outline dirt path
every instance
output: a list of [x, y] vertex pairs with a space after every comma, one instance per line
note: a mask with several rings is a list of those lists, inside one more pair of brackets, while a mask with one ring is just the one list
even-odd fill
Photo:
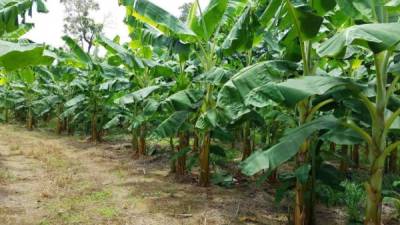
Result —
[[255, 192], [247, 188], [226, 189], [218, 187], [204, 189], [192, 184], [179, 184], [168, 176], [168, 163], [164, 161], [150, 160], [133, 161], [129, 157], [129, 150], [105, 144], [96, 146], [73, 138], [56, 136], [45, 132], [30, 132], [15, 126], [0, 126], [0, 219], [2, 225], [13, 225], [38, 224], [42, 225], [85, 224], [98, 225], [102, 224], [169, 225], [187, 225], [274, 224], [287, 224], [285, 208], [275, 207], [271, 196], [262, 192]]

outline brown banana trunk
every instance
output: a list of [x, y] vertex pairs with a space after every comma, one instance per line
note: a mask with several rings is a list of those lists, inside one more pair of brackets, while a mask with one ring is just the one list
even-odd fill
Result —
[[270, 176], [268, 178], [268, 182], [272, 184], [274, 184], [278, 183], [278, 176], [277, 169], [276, 169], [272, 171]]
[[59, 136], [61, 134], [64, 128], [63, 129], [64, 125], [63, 127], [64, 124], [62, 119], [58, 116], [57, 119], [57, 125], [56, 132]]
[[199, 150], [199, 140], [198, 136], [196, 132], [194, 132], [193, 135], [193, 144], [192, 151], [194, 152], [198, 152]]
[[71, 117], [67, 117], [69, 118], [65, 118], [64, 121], [64, 125], [66, 132], [67, 130], [68, 135], [72, 135], [74, 134], [74, 130], [72, 125], [70, 121], [72, 120]]
[[384, 162], [385, 160], [380, 157], [373, 162], [370, 173], [370, 179], [366, 185], [367, 197], [367, 203], [366, 212], [365, 225], [381, 225], [382, 201], [382, 197], [381, 193], [382, 189], [383, 174], [384, 168]]
[[340, 171], [344, 173], [346, 173], [348, 170], [348, 165], [347, 161], [348, 153], [348, 146], [346, 145], [342, 145], [340, 152], [340, 154], [342, 158], [340, 162]]
[[331, 152], [335, 152], [336, 150], [336, 144], [332, 142], [330, 144], [330, 150]]
[[138, 155], [137, 155], [139, 151], [139, 146], [137, 130], [135, 129], [133, 129], [132, 132], [131, 142], [132, 146], [133, 158], [137, 158]]
[[97, 142], [98, 137], [97, 122], [97, 118], [96, 113], [94, 113], [92, 114], [91, 123], [91, 141], [96, 142]]
[[27, 129], [30, 131], [34, 130], [33, 129], [33, 117], [31, 109], [28, 110], [27, 121]]
[[203, 187], [205, 187], [209, 186], [209, 150], [211, 139], [209, 131], [204, 134], [203, 140], [202, 147], [201, 145], [200, 160], [200, 176], [199, 185]]
[[4, 111], [4, 115], [5, 123], [8, 123], [9, 121], [9, 110], [6, 108]]
[[146, 129], [145, 125], [143, 125], [140, 127], [139, 142], [139, 149], [138, 153], [139, 157], [142, 156], [144, 156], [146, 153]]
[[63, 131], [65, 131], [67, 126], [65, 120], [66, 122], [66, 118], [61, 118], [61, 115], [64, 110], [63, 109], [63, 105], [61, 104], [59, 104], [57, 108], [57, 125], [56, 132], [59, 136]]
[[[179, 176], [184, 176], [186, 173], [186, 155], [183, 155], [177, 159], [176, 166], [176, 175]], [[180, 132], [179, 135], [179, 143], [178, 152], [181, 151], [182, 151], [189, 146], [189, 134], [186, 132]]]
[[396, 173], [398, 171], [398, 167], [397, 163], [398, 159], [398, 149], [395, 150], [394, 149], [390, 156], [389, 161], [389, 172], [394, 173]]
[[[176, 160], [172, 159], [174, 160], [171, 160], [170, 169], [171, 171], [169, 172], [174, 173], [176, 172]], [[175, 148], [173, 137], [170, 137], [169, 144], [170, 142], [170, 148], [172, 153], [174, 152]]]
[[[296, 196], [295, 202], [294, 221], [294, 225], [306, 225], [310, 224], [310, 217], [312, 214], [311, 209], [312, 209], [306, 196], [309, 189], [310, 188], [308, 182], [305, 185], [298, 180], [296, 182], [295, 192]], [[298, 166], [305, 165], [308, 161], [308, 155], [309, 141], [306, 141], [302, 146], [300, 151], [297, 156], [297, 164]]]
[[251, 154], [252, 153], [251, 138], [250, 126], [249, 125], [247, 121], [245, 125], [244, 124], [243, 133], [242, 145], [243, 151], [242, 149], [243, 153], [242, 160], [243, 161], [248, 158]]
[[357, 144], [353, 146], [352, 157], [353, 162], [354, 164], [354, 168], [357, 168], [355, 169], [359, 168], [359, 160], [360, 162], [359, 155], [359, 150], [360, 146], [361, 145]]

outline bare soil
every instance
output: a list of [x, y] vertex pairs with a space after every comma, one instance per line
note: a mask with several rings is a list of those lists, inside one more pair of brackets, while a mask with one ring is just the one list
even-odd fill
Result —
[[[288, 209], [283, 205], [277, 206], [272, 195], [249, 186], [237, 187], [231, 189], [214, 186], [203, 189], [192, 182], [180, 183], [168, 174], [168, 162], [162, 157], [137, 160], [132, 160], [130, 150], [119, 144], [92, 144], [74, 137], [59, 136], [46, 132], [30, 132], [16, 126], [2, 125], [0, 129], [0, 225], [29, 225], [33, 224], [48, 225], [80, 224], [151, 225], [220, 225], [247, 224], [261, 224], [276, 225], [287, 224]], [[344, 214], [339, 210], [321, 208], [318, 213], [320, 224], [344, 224]]]

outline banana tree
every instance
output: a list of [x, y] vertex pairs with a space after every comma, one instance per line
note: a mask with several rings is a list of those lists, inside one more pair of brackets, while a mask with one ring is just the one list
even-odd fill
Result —
[[[324, 101], [315, 104], [310, 97], [316, 94], [320, 95], [333, 88], [343, 87], [350, 88], [354, 96], [362, 95], [363, 89], [354, 84], [350, 85], [349, 81], [343, 80], [338, 82], [337, 78], [321, 77], [305, 77], [297, 80], [290, 80], [281, 84], [275, 85], [267, 85], [252, 93], [253, 97], [260, 97], [256, 92], [266, 94], [270, 99], [277, 98], [276, 94], [272, 95], [271, 87], [284, 86], [286, 87], [280, 90], [286, 89], [287, 93], [281, 91], [281, 94], [289, 96], [289, 93], [297, 89], [304, 93], [308, 92], [310, 94], [302, 97], [301, 99], [302, 94], [295, 98], [298, 100], [286, 98], [290, 102], [296, 100], [291, 103], [301, 103], [298, 110], [300, 113], [300, 122], [306, 123], [300, 127], [308, 126], [307, 123], [312, 123], [312, 118], [322, 106], [332, 103], [334, 99], [327, 99]], [[313, 15], [311, 11], [305, 11], [306, 15], [300, 11], [298, 11], [307, 6], [294, 6], [288, 0], [285, 4], [291, 18], [295, 23], [295, 27], [300, 39], [300, 48], [303, 61], [303, 71], [306, 75], [309, 74], [315, 73], [317, 67], [309, 60], [312, 50], [306, 46], [311, 46], [309, 42], [309, 38], [316, 35], [319, 29], [318, 26], [314, 27], [310, 26], [306, 27], [304, 21], [300, 21], [308, 16], [310, 20], [316, 22], [316, 24], [320, 24], [321, 20], [317, 15]], [[321, 54], [325, 50], [330, 50], [337, 54], [344, 53], [344, 47], [353, 43], [379, 49], [391, 48], [397, 44], [395, 34], [386, 44], [382, 39], [378, 40], [375, 36], [373, 37], [377, 39], [372, 40], [370, 35], [369, 37], [365, 34], [380, 33], [376, 30], [380, 30], [384, 27], [379, 27], [379, 29], [374, 29], [366, 31], [362, 29], [350, 34], [351, 28], [332, 39], [325, 44], [317, 51], [320, 56], [326, 56], [326, 54]], [[305, 188], [310, 184], [307, 182], [302, 182], [298, 177], [296, 192], [297, 196], [296, 198], [295, 221], [298, 224], [311, 223], [309, 218], [310, 212], [308, 208], [311, 204], [306, 202], [304, 199]], [[285, 158], [282, 162], [280, 156], [274, 155], [274, 150], [279, 149], [278, 145], [263, 153], [256, 154], [243, 164], [244, 170], [246, 172], [250, 172], [250, 174], [258, 170], [253, 170], [252, 166], [261, 164], [263, 156], [266, 156], [265, 164], [263, 168], [272, 168], [284, 161], [285, 161], [291, 157]], [[305, 162], [309, 149], [309, 140], [306, 144], [302, 144], [298, 157]], [[359, 131], [363, 130], [358, 128], [359, 136], [366, 137], [365, 133]], [[388, 36], [381, 34], [375, 34], [380, 38], [388, 38]], [[349, 126], [357, 129], [358, 127], [352, 124], [347, 126]], [[328, 79], [334, 79], [328, 83], [324, 84]], [[393, 123], [395, 116], [391, 118], [390, 123]], [[319, 84], [319, 87], [314, 87], [315, 82]], [[302, 15], [298, 21], [296, 19], [298, 15]], [[323, 92], [313, 92], [312, 89], [321, 91]], [[298, 170], [305, 168], [299, 165]], [[336, 46], [332, 44], [336, 39]], [[303, 102], [307, 98], [308, 103]], [[284, 143], [284, 139], [283, 138], [282, 147]], [[369, 221], [368, 215], [366, 221]], [[366, 40], [359, 42], [365, 38]], [[374, 44], [374, 40], [378, 44]], [[328, 88], [324, 92], [324, 88]], [[392, 149], [395, 147], [391, 147], [388, 149]]]
[[[181, 22], [176, 18], [164, 10], [146, 0], [138, 0], [133, 2], [120, 1], [126, 6], [128, 14], [145, 23], [155, 28], [167, 36], [179, 39], [185, 43], [191, 43], [193, 47], [193, 53], [202, 65], [202, 72], [206, 73], [212, 70], [217, 64], [216, 37], [219, 32], [223, 20], [229, 16], [229, 13], [235, 13], [235, 10], [227, 10], [230, 5], [227, 0], [220, 1], [212, 0], [203, 11], [198, 1], [194, 1], [193, 6], [189, 14], [186, 25]], [[199, 109], [198, 116], [198, 120], [196, 128], [196, 132], [200, 137], [200, 178], [199, 182], [201, 186], [207, 186], [209, 183], [209, 154], [211, 138], [211, 127], [203, 126], [199, 126], [204, 122], [204, 118], [210, 118], [210, 113], [212, 114], [215, 103], [213, 94], [215, 89], [214, 85], [210, 83], [204, 82], [201, 85], [206, 92], [202, 105]], [[240, 1], [231, 1], [235, 3]]]
[[[15, 74], [18, 74], [21, 82], [18, 86], [24, 86], [24, 88], [21, 87], [21, 91], [26, 90], [24, 91], [31, 90], [33, 87], [35, 73], [32, 67], [40, 65], [51, 65], [56, 57], [54, 53], [48, 50], [46, 46], [42, 45], [34, 44], [21, 41], [22, 42], [17, 43], [6, 41], [0, 41], [0, 67], [3, 73], [2, 84], [4, 86], [4, 90], [8, 91], [8, 87], [12, 87], [10, 81], [15, 80]], [[27, 105], [28, 109], [28, 114], [32, 115], [32, 108], [31, 101], [25, 101], [25, 103], [31, 102]], [[8, 108], [10, 105], [5, 102], [5, 109], [6, 119], [8, 116]], [[32, 130], [32, 123], [28, 122], [28, 128]], [[18, 38], [23, 32], [19, 34], [15, 34], [15, 37]], [[29, 117], [27, 121], [33, 121]]]
[[13, 106], [13, 101], [15, 98], [15, 96], [12, 88], [11, 87], [9, 81], [8, 83], [5, 77], [2, 77], [1, 80], [2, 85], [0, 87], [0, 95], [1, 103], [0, 103], [2, 111], [3, 111], [2, 118], [3, 122], [8, 123], [10, 119], [10, 116], [11, 110]]
[[[365, 106], [370, 114], [371, 128], [364, 128], [359, 126], [352, 122], [347, 124], [362, 136], [367, 143], [370, 149], [369, 160], [371, 164], [370, 169], [370, 179], [365, 185], [367, 193], [367, 202], [365, 224], [381, 224], [382, 182], [384, 167], [386, 158], [396, 149], [400, 142], [395, 142], [390, 145], [387, 144], [387, 138], [392, 129], [398, 129], [398, 118], [400, 114], [399, 108], [393, 112], [389, 110], [390, 99], [394, 96], [395, 88], [399, 80], [399, 78], [396, 72], [392, 73], [388, 72], [389, 66], [393, 61], [393, 52], [395, 52], [398, 44], [400, 42], [399, 23], [389, 23], [388, 18], [384, 16], [380, 18], [377, 14], [376, 21], [382, 23], [377, 23], [352, 26], [339, 33], [321, 45], [318, 50], [318, 55], [331, 57], [340, 56], [350, 45], [356, 45], [366, 47], [371, 50], [374, 56], [375, 70], [375, 78], [374, 87], [376, 94], [369, 96], [362, 92], [358, 96], [360, 100]], [[379, 9], [386, 15], [388, 15], [388, 9], [384, 6], [375, 6]]]
[[42, 0], [0, 0], [0, 37], [2, 38], [15, 31], [18, 30], [21, 24], [25, 24], [25, 17], [27, 13], [32, 11], [34, 4], [36, 5], [36, 10], [40, 13], [47, 13], [48, 11], [46, 6]]
[[[298, 124], [301, 126], [306, 123], [311, 122], [321, 108], [332, 103], [333, 99], [326, 99], [323, 101], [317, 101], [313, 100], [314, 96], [319, 95], [324, 95], [327, 91], [342, 85], [347, 81], [333, 80], [329, 77], [306, 78], [306, 77], [315, 75], [319, 76], [324, 73], [317, 72], [317, 64], [313, 61], [316, 56], [312, 47], [312, 43], [318, 41], [317, 37], [324, 18], [324, 15], [335, 7], [336, 3], [328, 4], [323, 4], [319, 1], [302, 2], [282, 1], [270, 1], [264, 12], [260, 18], [260, 23], [268, 29], [276, 29], [276, 33], [283, 36], [282, 43], [286, 48], [284, 57], [288, 59], [296, 59], [300, 58], [304, 69], [298, 73], [303, 75], [304, 79], [299, 81], [291, 80], [278, 85], [288, 88], [287, 93], [282, 92], [282, 89], [278, 95], [271, 86], [277, 85], [270, 83], [258, 86], [256, 85], [250, 94], [246, 96], [248, 104], [252, 104], [251, 100], [260, 105], [260, 98], [274, 99], [279, 102], [279, 94], [287, 95], [295, 89], [300, 92], [308, 92], [309, 94], [296, 96], [296, 98], [290, 100], [291, 97], [287, 96], [284, 105], [293, 107], [298, 114]], [[307, 174], [313, 174], [312, 170], [307, 170], [305, 182], [302, 176], [297, 178], [296, 187], [296, 199], [294, 220], [296, 224], [307, 224], [312, 223], [312, 199], [304, 196], [311, 196], [313, 191], [311, 181]], [[306, 169], [311, 161], [311, 148], [313, 141], [306, 139], [299, 151], [295, 151], [297, 155], [297, 164], [298, 170]], [[321, 85], [331, 81], [331, 85], [327, 85], [322, 89], [315, 88], [306, 82], [315, 82]], [[244, 165], [256, 159], [253, 157], [249, 161], [245, 162]], [[307, 90], [307, 86], [310, 88], [314, 88], [314, 92]], [[276, 28], [272, 28], [275, 24]], [[293, 73], [292, 76], [297, 74]]]
[[65, 104], [67, 101], [71, 99], [74, 93], [71, 84], [75, 77], [75, 74], [79, 72], [75, 70], [71, 67], [67, 67], [62, 65], [60, 58], [58, 58], [58, 62], [56, 66], [48, 67], [40, 67], [36, 70], [40, 75], [41, 84], [42, 88], [48, 91], [48, 93], [42, 100], [44, 108], [43, 110], [54, 114], [57, 120], [56, 131], [57, 134], [60, 134], [64, 131], [66, 131], [70, 134], [72, 130], [67, 118], [62, 118], [62, 113], [64, 112]]
[[108, 52], [108, 60], [112, 62], [114, 66], [124, 66], [129, 80], [132, 85], [122, 92], [120, 97], [114, 100], [121, 114], [116, 116], [120, 119], [114, 118], [109, 125], [123, 118], [129, 125], [128, 127], [132, 135], [132, 145], [137, 157], [145, 155], [146, 149], [147, 124], [152, 118], [153, 111], [157, 109], [157, 105], [151, 97], [155, 93], [160, 91], [168, 85], [164, 79], [166, 77], [171, 76], [174, 72], [169, 66], [165, 66], [158, 62], [159, 60], [144, 40], [132, 40], [130, 48], [120, 45], [116, 39], [113, 41], [103, 36], [99, 36], [97, 40]]
[[179, 141], [178, 152], [172, 157], [177, 159], [172, 161], [173, 165], [172, 169], [178, 177], [187, 174], [186, 157], [190, 150], [196, 154], [195, 148], [189, 148], [189, 133], [193, 131], [193, 127], [189, 122], [194, 118], [204, 96], [204, 92], [201, 90], [192, 89], [188, 88], [174, 93], [161, 102], [160, 107], [160, 111], [169, 115], [165, 120], [160, 123], [158, 127], [154, 131], [155, 135], [160, 138], [172, 138], [178, 135]]
[[0, 0], [0, 37], [1, 41], [0, 46], [0, 67], [3, 75], [1, 84], [2, 86], [4, 100], [3, 104], [4, 110], [4, 118], [7, 123], [9, 116], [9, 111], [12, 104], [10, 99], [8, 97], [11, 93], [9, 79], [7, 79], [7, 75], [10, 71], [14, 71], [26, 67], [38, 65], [47, 65], [52, 63], [54, 59], [54, 55], [50, 52], [46, 50], [45, 46], [27, 43], [17, 43], [19, 38], [32, 29], [33, 24], [25, 23], [25, 18], [28, 11], [31, 12], [35, 2], [36, 5], [36, 10], [41, 13], [45, 13], [48, 12], [47, 8], [42, 0]]
[[[262, 28], [259, 23], [258, 17], [256, 13], [258, 8], [262, 8], [263, 5], [259, 5], [252, 1], [249, 1], [246, 5], [242, 12], [230, 30], [221, 46], [221, 50], [226, 58], [236, 53], [244, 53], [246, 59], [243, 64], [246, 66], [251, 66], [254, 61], [253, 52], [253, 48], [257, 46], [262, 38], [259, 36], [262, 36]], [[253, 151], [251, 140], [251, 121], [247, 120], [242, 120], [243, 122], [242, 126], [243, 128], [242, 134], [243, 138], [242, 143], [243, 160], [247, 158]], [[240, 115], [244, 116], [255, 112], [251, 110], [248, 110], [248, 114]]]
[[11, 84], [10, 84], [14, 92], [15, 97], [16, 97], [13, 101], [15, 106], [14, 110], [17, 112], [22, 112], [25, 116], [26, 126], [28, 130], [33, 130], [34, 126], [36, 122], [36, 119], [39, 114], [40, 104], [38, 101], [41, 97], [43, 93], [39, 86], [39, 82], [36, 78], [37, 74], [30, 68], [25, 68], [27, 69], [20, 70], [14, 74], [14, 78], [10, 78]]
[[75, 121], [89, 121], [90, 126], [91, 140], [94, 141], [101, 141], [103, 133], [103, 126], [107, 120], [107, 114], [108, 106], [106, 103], [111, 97], [110, 93], [106, 90], [102, 88], [102, 84], [107, 81], [106, 71], [107, 65], [98, 63], [96, 58], [92, 57], [83, 50], [74, 40], [67, 36], [63, 36], [64, 40], [71, 50], [72, 53], [65, 57], [66, 63], [69, 63], [76, 68], [75, 72], [77, 72], [74, 79], [70, 85], [75, 90], [74, 97], [64, 104], [66, 108], [62, 115], [64, 117], [72, 117], [70, 122]]
[[[299, 43], [299, 52], [301, 53], [303, 66], [303, 75], [308, 76], [314, 73], [313, 67], [314, 67], [311, 57], [312, 50], [311, 46], [312, 40], [317, 34], [322, 23], [323, 18], [313, 12], [311, 6], [306, 3], [295, 5], [290, 1], [270, 1], [264, 12], [259, 18], [260, 23], [262, 27], [271, 29], [271, 25], [279, 24], [277, 32], [280, 32], [279, 29], [285, 30], [289, 30], [289, 34], [286, 39], [291, 38], [290, 43]], [[301, 224], [308, 223], [309, 219], [307, 215], [309, 214], [306, 204], [303, 198], [306, 187], [301, 182], [297, 182], [296, 195], [297, 193], [295, 212], [295, 218], [296, 224]], [[271, 80], [263, 78], [262, 82], [256, 82], [252, 81], [252, 86], [246, 86], [251, 82], [244, 80], [242, 87], [238, 86], [241, 83], [233, 83], [233, 86], [239, 90], [243, 89], [247, 92], [242, 92], [240, 97], [245, 98], [252, 89], [260, 88]], [[311, 100], [303, 99], [302, 103], [298, 105], [297, 111], [299, 112], [299, 123], [300, 125], [306, 122], [306, 118], [312, 108]], [[309, 145], [304, 143], [298, 157], [298, 168], [306, 164]], [[291, 46], [286, 49], [290, 50], [294, 47]], [[275, 21], [272, 20], [275, 14]], [[264, 77], [260, 75], [260, 80]]]

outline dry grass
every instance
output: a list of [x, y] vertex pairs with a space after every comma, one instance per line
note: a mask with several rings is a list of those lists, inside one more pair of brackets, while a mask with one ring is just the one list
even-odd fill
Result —
[[6, 184], [14, 181], [18, 178], [16, 176], [11, 173], [8, 169], [4, 168], [0, 168], [0, 184]]
[[[286, 224], [285, 212], [273, 207], [271, 197], [264, 193], [254, 196], [251, 189], [242, 189], [238, 190], [215, 187], [208, 189], [201, 188], [192, 183], [180, 184], [168, 175], [168, 162], [163, 159], [148, 158], [135, 161], [131, 160], [131, 153], [129, 149], [115, 149], [106, 144], [94, 145], [68, 138], [59, 138], [45, 133], [29, 132], [16, 128], [6, 130], [0, 127], [0, 142], [7, 142], [10, 152], [18, 152], [22, 153], [19, 160], [29, 159], [34, 160], [35, 164], [30, 164], [25, 166], [38, 167], [35, 171], [35, 179], [25, 181], [34, 184], [40, 184], [40, 189], [36, 192], [31, 194], [34, 198], [27, 200], [40, 202], [40, 209], [29, 210], [29, 214], [8, 211], [0, 214], [13, 218], [17, 216], [32, 222], [26, 224], [59, 225], [88, 224], [107, 225], [133, 224], [138, 225], [178, 225], [182, 224], [189, 225], [205, 224], [209, 225], [260, 224]], [[262, 215], [271, 215], [268, 218]]]

